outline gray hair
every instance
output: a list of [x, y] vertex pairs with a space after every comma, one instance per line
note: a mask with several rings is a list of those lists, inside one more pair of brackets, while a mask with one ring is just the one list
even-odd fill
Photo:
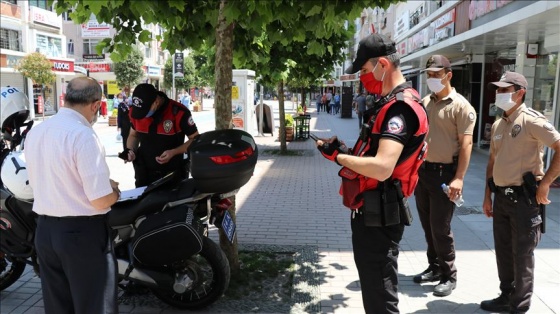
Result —
[[102, 90], [98, 82], [91, 78], [87, 77], [80, 77], [71, 80], [68, 84], [66, 91], [65, 99], [65, 103], [71, 106], [78, 105], [85, 106], [100, 100], [102, 95]]
[[[400, 66], [400, 56], [397, 51], [396, 53], [391, 54], [383, 57], [389, 60], [394, 67], [397, 68]], [[372, 58], [368, 60], [373, 64], [375, 64], [379, 58], [380, 57], [375, 57], [377, 58]]]

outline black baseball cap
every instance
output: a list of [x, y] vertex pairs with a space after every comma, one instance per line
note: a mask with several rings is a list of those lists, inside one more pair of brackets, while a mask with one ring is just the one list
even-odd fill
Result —
[[133, 93], [130, 107], [132, 111], [131, 112], [131, 117], [135, 119], [141, 119], [145, 118], [157, 97], [158, 92], [153, 85], [147, 83], [143, 83], [136, 86]]
[[437, 72], [443, 69], [450, 69], [451, 65], [449, 61], [445, 56], [441, 55], [432, 55], [428, 60], [426, 64], [426, 68], [425, 71], [432, 71]]
[[360, 41], [357, 52], [356, 57], [351, 66], [346, 69], [345, 73], [350, 74], [358, 72], [362, 67], [369, 59], [378, 57], [387, 56], [393, 54], [397, 52], [395, 43], [392, 40], [385, 36], [380, 34], [371, 34]]
[[490, 88], [503, 87], [508, 87], [513, 85], [517, 85], [527, 89], [528, 84], [526, 78], [521, 74], [515, 72], [507, 71], [506, 71], [502, 76], [498, 82], [491, 82], [489, 85]]

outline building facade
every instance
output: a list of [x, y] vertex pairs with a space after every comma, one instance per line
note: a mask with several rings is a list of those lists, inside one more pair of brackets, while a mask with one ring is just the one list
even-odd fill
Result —
[[[505, 71], [514, 71], [522, 74], [527, 78], [529, 85], [525, 102], [530, 107], [541, 112], [558, 128], [560, 127], [560, 110], [558, 104], [560, 85], [560, 69], [558, 61], [560, 54], [560, 1], [548, 1], [474, 0], [448, 1], [410, 1], [392, 5], [390, 9], [394, 14], [394, 28], [391, 38], [396, 42], [401, 58], [401, 68], [407, 79], [411, 80], [422, 96], [428, 94], [425, 75], [421, 72], [430, 56], [436, 54], [445, 55], [451, 61], [453, 73], [452, 85], [469, 100], [476, 110], [478, 115], [477, 124], [473, 138], [478, 149], [488, 149], [490, 132], [490, 127], [500, 114], [494, 105], [495, 94], [487, 88], [488, 82], [497, 81]], [[547, 165], [551, 157], [547, 152]]]

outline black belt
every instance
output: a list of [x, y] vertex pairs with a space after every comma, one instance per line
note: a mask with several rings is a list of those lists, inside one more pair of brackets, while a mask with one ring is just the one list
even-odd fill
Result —
[[456, 167], [454, 163], [444, 164], [446, 163], [434, 163], [426, 161], [424, 161], [421, 166], [420, 168], [423, 169], [433, 171], [454, 171]]
[[67, 220], [91, 220], [104, 219], [106, 218], [106, 214], [100, 214], [102, 215], [84, 216], [66, 216], [58, 217], [56, 216], [38, 215], [39, 217], [40, 218], [48, 220], [56, 220], [60, 221]]

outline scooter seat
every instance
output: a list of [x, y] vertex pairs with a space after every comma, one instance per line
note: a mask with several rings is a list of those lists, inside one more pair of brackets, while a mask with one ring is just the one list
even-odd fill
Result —
[[167, 188], [163, 188], [151, 191], [144, 195], [144, 194], [137, 199], [118, 202], [114, 204], [108, 214], [108, 222], [110, 226], [119, 226], [133, 224], [136, 220], [139, 217], [162, 210], [167, 203], [191, 197], [196, 193], [195, 183], [193, 179], [187, 179]]

